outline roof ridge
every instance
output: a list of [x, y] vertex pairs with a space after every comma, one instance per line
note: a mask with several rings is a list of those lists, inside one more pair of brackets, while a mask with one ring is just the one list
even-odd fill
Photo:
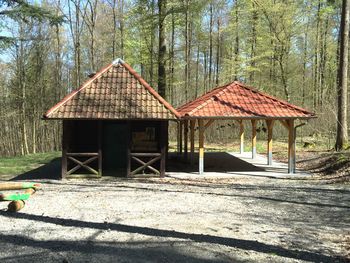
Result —
[[238, 81], [234, 81], [232, 84], [234, 83], [242, 87], [250, 90], [254, 92], [258, 93], [275, 101], [285, 105], [291, 108], [297, 109], [298, 110], [304, 113], [309, 113], [307, 114], [315, 115], [315, 113], [308, 110], [295, 105], [289, 102], [278, 98], [261, 91], [257, 90], [257, 89], [242, 83]]
[[154, 99], [155, 98], [162, 104], [178, 118], [182, 117], [181, 116], [176, 109], [172, 106], [161, 96], [135, 71], [130, 65], [125, 62], [121, 60], [120, 59], [119, 64], [123, 65], [143, 86], [153, 95]]
[[75, 96], [77, 94], [85, 88], [104, 73], [110, 69], [115, 64], [111, 63], [112, 64], [109, 64], [98, 72], [91, 78], [82, 84], [83, 85], [79, 88], [66, 95], [62, 100], [47, 111], [44, 115], [44, 117], [48, 117], [49, 115], [53, 113]]

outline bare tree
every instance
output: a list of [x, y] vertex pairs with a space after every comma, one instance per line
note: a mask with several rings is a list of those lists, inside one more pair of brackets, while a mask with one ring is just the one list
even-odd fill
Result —
[[335, 148], [338, 151], [344, 149], [346, 146], [347, 148], [348, 140], [347, 109], [347, 96], [348, 66], [349, 35], [349, 20], [350, 0], [343, 0], [342, 5], [342, 9], [341, 22], [339, 34], [340, 45], [339, 52], [338, 80], [337, 82], [338, 100], [337, 132]]

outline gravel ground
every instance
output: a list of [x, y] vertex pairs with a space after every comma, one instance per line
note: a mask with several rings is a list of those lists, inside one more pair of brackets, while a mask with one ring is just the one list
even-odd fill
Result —
[[243, 178], [209, 180], [197, 179], [190, 180], [173, 178], [133, 180], [48, 180], [43, 183], [43, 189], [30, 198], [24, 209], [17, 213], [5, 212], [6, 203], [0, 203], [0, 262], [349, 262], [350, 237], [350, 185], [330, 185], [314, 180], [297, 180], [266, 178], [253, 178], [248, 176]]

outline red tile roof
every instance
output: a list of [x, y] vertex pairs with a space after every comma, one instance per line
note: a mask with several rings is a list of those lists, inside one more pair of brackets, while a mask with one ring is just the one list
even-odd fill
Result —
[[177, 109], [182, 117], [199, 117], [208, 118], [212, 117], [219, 118], [260, 118], [264, 119], [271, 118], [311, 118], [315, 117], [315, 114], [307, 110], [271, 96], [265, 93], [258, 91], [239, 82], [236, 81], [229, 84], [216, 88], [200, 97], [183, 105]]
[[101, 70], [79, 88], [68, 95], [44, 114], [44, 118], [53, 119], [174, 119], [180, 116], [178, 112], [167, 102], [140, 76], [126, 63], [119, 59]]

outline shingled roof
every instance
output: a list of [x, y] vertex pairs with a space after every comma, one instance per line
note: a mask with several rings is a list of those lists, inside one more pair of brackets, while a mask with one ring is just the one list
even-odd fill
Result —
[[180, 116], [178, 112], [167, 102], [140, 76], [136, 72], [132, 67], [120, 59], [118, 59], [104, 68], [87, 81], [78, 89], [69, 94], [53, 107], [44, 114], [44, 118], [51, 119], [174, 119]]
[[306, 119], [315, 117], [315, 114], [307, 110], [271, 96], [265, 93], [258, 91], [239, 82], [235, 81], [226, 85], [216, 88], [196, 99], [185, 104], [177, 109], [182, 117], [207, 118], [257, 118], [266, 119], [271, 118], [275, 119], [284, 118], [293, 118]]

